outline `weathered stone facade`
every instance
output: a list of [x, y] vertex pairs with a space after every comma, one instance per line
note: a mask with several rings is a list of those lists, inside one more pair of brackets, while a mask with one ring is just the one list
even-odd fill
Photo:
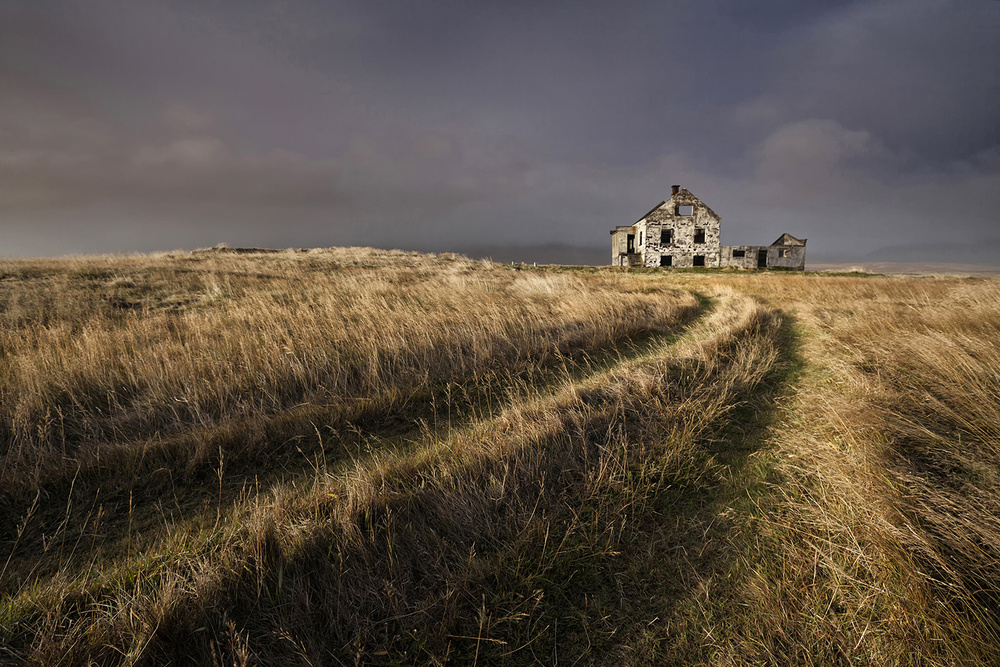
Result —
[[805, 269], [805, 242], [785, 233], [771, 246], [721, 246], [721, 217], [687, 190], [675, 185], [670, 199], [660, 203], [631, 226], [619, 226], [612, 230], [612, 266], [676, 267], [702, 267], [759, 269], [774, 268]]

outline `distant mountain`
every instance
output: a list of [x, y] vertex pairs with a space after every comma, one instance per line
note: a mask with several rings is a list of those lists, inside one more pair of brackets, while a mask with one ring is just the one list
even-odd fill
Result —
[[992, 266], [1000, 266], [1000, 239], [989, 239], [979, 243], [956, 243], [944, 242], [937, 244], [924, 243], [887, 246], [863, 255], [862, 259], [866, 261], [901, 262], [931, 262], [973, 264]]

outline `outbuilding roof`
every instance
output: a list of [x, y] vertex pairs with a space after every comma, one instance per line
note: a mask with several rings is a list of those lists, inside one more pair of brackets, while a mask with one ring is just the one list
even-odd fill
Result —
[[799, 239], [787, 233], [783, 233], [772, 245], [777, 246], [805, 246], [807, 239]]

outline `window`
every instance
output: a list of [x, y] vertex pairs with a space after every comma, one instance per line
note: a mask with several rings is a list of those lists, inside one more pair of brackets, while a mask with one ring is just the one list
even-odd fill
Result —
[[693, 266], [698, 267], [705, 267], [705, 256], [701, 255], [697, 255], [693, 257]]
[[694, 232], [694, 244], [705, 244], [705, 230], [702, 228], [696, 228]]
[[643, 244], [643, 236], [644, 232], [642, 231], [640, 231], [639, 238], [639, 245], [642, 246]]
[[662, 229], [660, 236], [660, 245], [668, 245], [673, 243], [673, 229]]
[[672, 266], [672, 255], [661, 255], [660, 260], [660, 267], [668, 267]]
[[744, 258], [745, 256], [745, 250], [743, 249], [734, 249], [732, 252], [732, 257], [735, 258]]
[[785, 250], [783, 249], [779, 249], [778, 252], [778, 257], [781, 258], [785, 257]]
[[675, 215], [680, 216], [693, 216], [693, 205], [679, 205], [675, 207]]

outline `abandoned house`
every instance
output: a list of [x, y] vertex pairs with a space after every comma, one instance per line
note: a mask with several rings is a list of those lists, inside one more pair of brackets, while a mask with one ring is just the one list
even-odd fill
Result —
[[804, 270], [806, 240], [800, 240], [786, 233], [769, 246], [721, 246], [720, 241], [720, 216], [686, 189], [673, 185], [671, 198], [659, 204], [630, 226], [618, 226], [612, 231], [612, 266], [678, 267], [702, 267], [758, 269], [780, 268]]

